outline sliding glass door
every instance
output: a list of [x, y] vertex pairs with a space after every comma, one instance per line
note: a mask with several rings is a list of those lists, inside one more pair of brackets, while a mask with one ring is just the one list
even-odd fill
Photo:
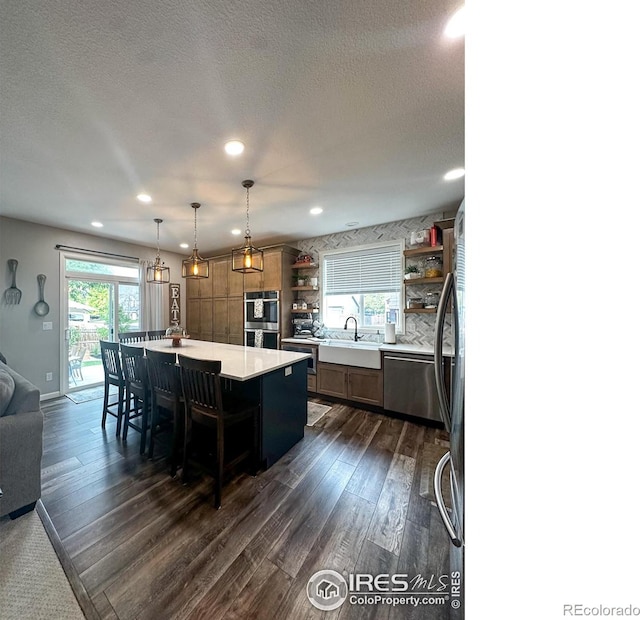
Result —
[[63, 391], [67, 393], [88, 387], [102, 384], [104, 380], [99, 340], [116, 341], [118, 332], [135, 331], [140, 328], [140, 302], [139, 273], [137, 264], [76, 256], [67, 254], [62, 259], [65, 276], [62, 280], [64, 288], [61, 298], [65, 301], [67, 322], [64, 337], [62, 361]]

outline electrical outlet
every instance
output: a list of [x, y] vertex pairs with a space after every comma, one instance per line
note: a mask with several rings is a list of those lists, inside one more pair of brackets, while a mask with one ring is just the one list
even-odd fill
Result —
[[284, 371], [285, 376], [290, 376], [292, 373], [292, 367], [288, 366], [289, 367], [285, 367], [285, 373]]
[[53, 373], [51, 372], [47, 372], [46, 375], [46, 381], [52, 381], [53, 379]]
[[47, 331], [48, 330], [52, 330], [53, 328], [53, 323], [51, 322], [43, 322], [43, 330]]

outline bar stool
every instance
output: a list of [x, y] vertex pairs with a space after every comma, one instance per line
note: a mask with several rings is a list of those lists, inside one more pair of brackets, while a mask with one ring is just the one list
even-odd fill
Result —
[[[107, 414], [111, 415], [117, 418], [116, 431], [116, 436], [120, 436], [125, 400], [125, 381], [122, 369], [119, 349], [120, 345], [118, 343], [100, 340], [101, 357], [104, 371], [104, 391], [102, 421], [101, 426], [105, 429]], [[109, 403], [110, 389], [111, 385], [117, 386], [118, 390], [117, 400], [113, 402]], [[117, 407], [116, 411], [113, 411], [112, 407]]]
[[144, 348], [120, 344], [123, 374], [125, 381], [125, 394], [124, 427], [121, 438], [126, 441], [129, 427], [141, 433], [140, 447], [140, 454], [144, 454], [146, 447], [146, 440], [148, 425], [148, 412], [150, 408], [150, 396]]
[[[208, 467], [204, 461], [199, 462], [205, 469], [209, 469], [215, 478], [214, 493], [214, 503], [217, 509], [221, 507], [222, 486], [224, 474], [244, 460], [250, 460], [252, 472], [256, 474], [259, 464], [259, 405], [232, 398], [227, 392], [223, 397], [220, 374], [222, 365], [221, 361], [209, 361], [195, 360], [179, 354], [178, 359], [185, 404], [185, 428], [182, 479], [186, 481], [187, 471], [196, 438], [202, 438], [207, 434], [200, 431], [210, 429], [215, 432], [216, 438], [215, 443], [203, 446], [205, 452], [210, 453], [213, 447], [215, 455], [214, 467]], [[229, 439], [229, 429], [245, 421], [250, 421], [252, 428], [249, 441], [241, 434], [240, 452], [231, 459], [226, 453], [225, 440]]]
[[147, 350], [147, 365], [148, 379], [151, 397], [150, 438], [148, 456], [153, 457], [156, 436], [158, 432], [171, 431], [172, 435], [170, 453], [171, 475], [175, 477], [183, 433], [184, 409], [184, 401], [180, 379], [179, 370], [176, 364], [176, 353]]
[[155, 330], [151, 331], [147, 331], [147, 339], [148, 341], [157, 340], [163, 339], [166, 333], [166, 330]]
[[146, 337], [146, 331], [138, 331], [136, 332], [124, 332], [118, 333], [118, 339], [120, 343], [128, 344], [134, 342], [144, 342]]

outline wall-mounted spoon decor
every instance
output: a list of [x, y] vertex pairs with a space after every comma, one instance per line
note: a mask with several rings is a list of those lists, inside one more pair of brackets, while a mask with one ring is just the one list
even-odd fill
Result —
[[11, 305], [19, 304], [21, 299], [22, 292], [16, 285], [16, 274], [18, 263], [17, 259], [10, 259], [7, 261], [11, 274], [12, 278], [12, 282], [11, 287], [5, 290], [4, 295], [5, 300], [6, 304]]
[[46, 277], [44, 274], [39, 274], [37, 278], [39, 290], [39, 300], [36, 304], [34, 308], [35, 313], [39, 316], [45, 316], [49, 313], [50, 309], [49, 305], [44, 301], [44, 288]]

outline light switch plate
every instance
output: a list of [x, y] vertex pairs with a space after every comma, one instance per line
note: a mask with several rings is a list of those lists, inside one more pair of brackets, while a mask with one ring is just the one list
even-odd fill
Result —
[[47, 331], [48, 330], [52, 330], [53, 328], [53, 323], [51, 322], [43, 322], [43, 330]]

